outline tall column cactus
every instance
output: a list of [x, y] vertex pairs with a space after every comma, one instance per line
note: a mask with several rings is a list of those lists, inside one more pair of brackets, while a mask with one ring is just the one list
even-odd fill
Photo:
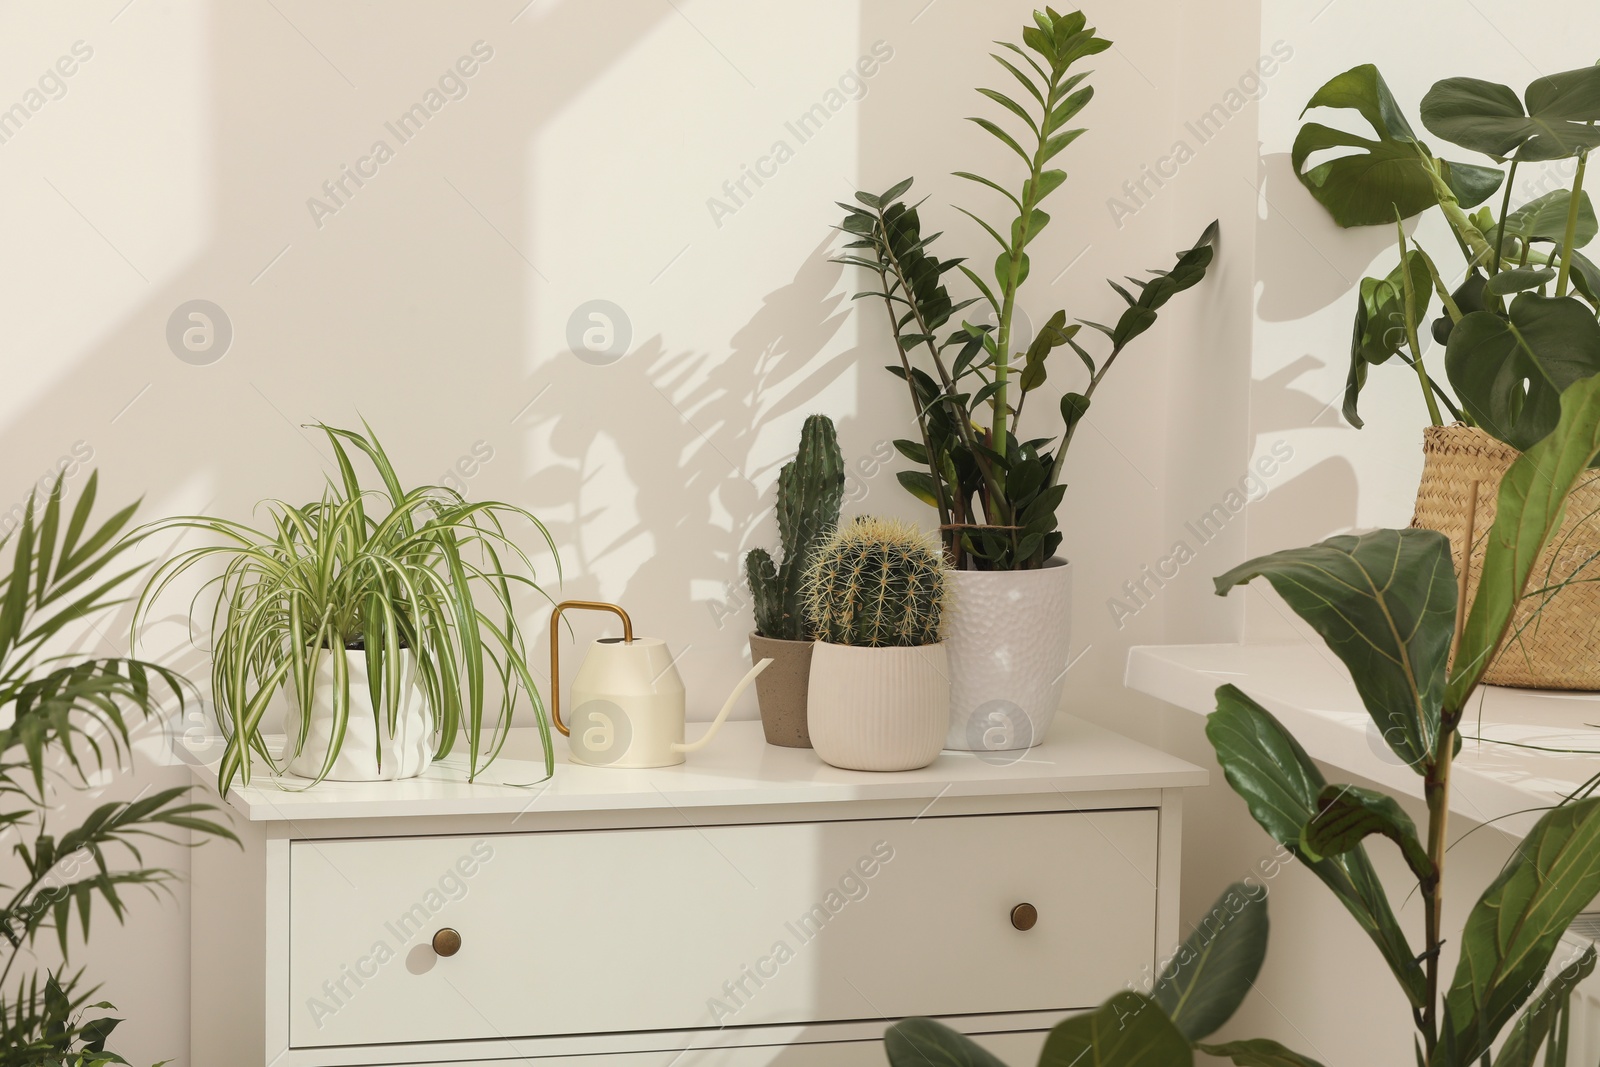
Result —
[[949, 587], [948, 564], [939, 543], [912, 524], [897, 520], [864, 517], [838, 530], [817, 549], [805, 582], [805, 612], [819, 639], [828, 643], [872, 647], [930, 645], [941, 640], [944, 604]]
[[753, 597], [757, 634], [771, 639], [808, 640], [813, 636], [801, 609], [801, 586], [815, 547], [836, 527], [844, 489], [844, 465], [834, 425], [826, 415], [810, 415], [804, 423], [797, 456], [780, 470], [777, 491], [777, 515], [783, 558], [777, 565], [765, 549], [755, 548], [746, 555], [747, 578]]

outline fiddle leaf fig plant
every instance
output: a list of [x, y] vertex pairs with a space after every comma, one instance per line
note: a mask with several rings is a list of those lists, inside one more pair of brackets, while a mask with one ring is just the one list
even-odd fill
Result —
[[[1313, 627], [1349, 670], [1363, 704], [1389, 747], [1419, 776], [1429, 819], [1420, 831], [1393, 798], [1373, 789], [1325, 782], [1308, 755], [1268, 711], [1235, 686], [1222, 686], [1206, 729], [1225, 776], [1267, 834], [1306, 863], [1339, 899], [1382, 954], [1416, 1023], [1420, 1061], [1428, 1067], [1527, 1064], [1544, 1041], [1559, 1052], [1561, 1038], [1549, 1019], [1564, 1012], [1574, 983], [1561, 977], [1535, 997], [1564, 931], [1600, 890], [1600, 797], [1575, 800], [1546, 811], [1467, 915], [1454, 977], [1446, 977], [1441, 960], [1451, 769], [1468, 703], [1506, 637], [1539, 555], [1561, 524], [1569, 495], [1600, 451], [1600, 374], [1572, 382], [1559, 396], [1556, 429], [1525, 450], [1501, 481], [1483, 569], [1474, 599], [1466, 605], [1445, 535], [1425, 529], [1380, 530], [1255, 559], [1215, 579], [1219, 596], [1259, 576], [1267, 578], [1291, 609]], [[1399, 926], [1365, 850], [1368, 837], [1384, 837], [1404, 858], [1423, 905], [1423, 942], [1418, 950]], [[1573, 965], [1585, 973], [1595, 965], [1592, 949]], [[1500, 1054], [1490, 1055], [1494, 1043], [1510, 1027]]]
[[[1022, 291], [1033, 271], [1029, 248], [1052, 221], [1041, 205], [1067, 181], [1056, 158], [1086, 130], [1071, 124], [1094, 97], [1079, 62], [1112, 46], [1077, 12], [1062, 14], [1048, 7], [1023, 28], [1021, 45], [1003, 41], [993, 57], [1008, 76], [1011, 95], [984, 87], [978, 92], [1001, 110], [969, 119], [1021, 161], [1024, 175], [1019, 185], [969, 171], [955, 171], [998, 205], [982, 211], [957, 208], [993, 240], [997, 251], [976, 270], [963, 258], [942, 259], [934, 247], [940, 233], [924, 234], [919, 203], [904, 201], [913, 183], [909, 177], [879, 194], [858, 191], [840, 226], [850, 239], [836, 261], [865, 268], [877, 286], [855, 296], [883, 301], [898, 362], [887, 368], [905, 383], [919, 431], [918, 438], [895, 441], [898, 450], [921, 469], [899, 472], [901, 485], [937, 511], [948, 554], [959, 568], [1006, 570], [1041, 568], [1062, 542], [1057, 515], [1067, 488], [1060, 481], [1068, 446], [1105, 375], [1127, 345], [1151, 328], [1167, 300], [1202, 281], [1212, 260], [1216, 223], [1167, 270], [1154, 270], [1148, 278], [1109, 283], [1126, 305], [1111, 326], [1082, 319], [1069, 323], [1065, 309], [1051, 313], [1031, 341], [1019, 336]], [[1061, 393], [1059, 430], [1043, 437], [1022, 438], [1021, 417], [1028, 396], [1044, 386], [1063, 348], [1071, 349], [1088, 373], [1084, 386]], [[1109, 348], [1098, 358], [1077, 339], [1085, 326], [1103, 335]], [[957, 301], [944, 280], [957, 271], [977, 295]], [[960, 315], [974, 305], [987, 309], [987, 315]]]
[[[1400, 263], [1384, 277], [1360, 282], [1343, 410], [1349, 423], [1360, 428], [1359, 398], [1371, 366], [1397, 359], [1415, 372], [1431, 424], [1443, 425], [1445, 413], [1524, 451], [1553, 430], [1560, 416], [1559, 396], [1574, 382], [1600, 371], [1600, 269], [1580, 252], [1600, 231], [1584, 182], [1587, 156], [1600, 140], [1600, 66], [1562, 72], [1534, 80], [1521, 96], [1506, 85], [1460, 76], [1436, 82], [1420, 103], [1421, 123], [1431, 135], [1491, 160], [1495, 165], [1444, 160], [1416, 135], [1376, 67], [1366, 63], [1336, 76], [1315, 93], [1305, 108], [1354, 111], [1372, 129], [1372, 138], [1308, 120], [1296, 136], [1290, 159], [1301, 182], [1339, 226], [1395, 226]], [[1436, 207], [1448, 224], [1463, 262], [1448, 274], [1400, 225]], [[1573, 159], [1572, 185], [1512, 206], [1519, 164]], [[1447, 390], [1424, 363], [1423, 326], [1435, 294], [1441, 309], [1431, 328], [1432, 339], [1443, 346]], [[1498, 215], [1488, 206], [1468, 214], [1499, 191]]]
[[[1463, 603], [1445, 535], [1424, 529], [1380, 530], [1260, 557], [1215, 578], [1218, 595], [1263, 576], [1348, 667], [1362, 701], [1389, 747], [1420, 776], [1429, 819], [1420, 830], [1394, 797], [1366, 787], [1328, 783], [1296, 738], [1268, 711], [1235, 685], [1220, 686], [1205, 729], [1226, 778], [1263, 830], [1329, 888], [1384, 958], [1417, 1028], [1416, 1061], [1422, 1067], [1533, 1067], [1565, 1064], [1569, 1013], [1577, 985], [1596, 968], [1595, 948], [1556, 962], [1561, 935], [1600, 890], [1600, 796], [1566, 802], [1544, 813], [1467, 914], [1454, 976], [1447, 976], [1441, 959], [1451, 771], [1465, 709], [1506, 634], [1540, 551], [1559, 527], [1568, 497], [1600, 449], [1600, 374], [1576, 382], [1562, 394], [1556, 430], [1521, 455], [1501, 481], [1482, 579], [1470, 606]], [[1320, 1067], [1312, 1058], [1268, 1039], [1206, 1042], [1237, 1009], [1259, 973], [1269, 941], [1264, 889], [1244, 883], [1233, 886], [1168, 963], [1150, 992], [1120, 991], [1095, 1011], [1065, 1019], [1047, 1037], [1039, 1067], [1091, 1064], [1101, 1067], [1189, 1067], [1197, 1050], [1243, 1067]], [[892, 1067], [996, 1067], [1001, 1061], [973, 1040], [929, 1020], [912, 1018], [889, 1028], [885, 1047]], [[1368, 839], [1379, 839], [1401, 855], [1423, 903], [1423, 944], [1413, 946], [1367, 853]], [[1410, 1058], [1398, 1048], [1391, 1062]]]

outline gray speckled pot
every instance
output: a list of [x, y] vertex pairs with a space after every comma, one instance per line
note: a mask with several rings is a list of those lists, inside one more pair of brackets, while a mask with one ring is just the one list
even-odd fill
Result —
[[752, 633], [749, 640], [752, 663], [770, 657], [774, 662], [755, 681], [762, 724], [767, 743], [780, 747], [811, 748], [808, 727], [808, 698], [810, 669], [814, 644], [810, 641], [796, 641], [768, 638]]

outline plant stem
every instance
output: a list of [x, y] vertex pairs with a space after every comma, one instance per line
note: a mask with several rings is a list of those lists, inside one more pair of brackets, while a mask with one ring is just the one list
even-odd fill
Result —
[[1498, 229], [1490, 273], [1491, 276], [1499, 272], [1502, 259], [1505, 236], [1505, 224], [1509, 209], [1509, 203], [1517, 167], [1517, 161], [1512, 159], [1508, 176], [1505, 183]]
[[1485, 261], [1494, 254], [1485, 238], [1462, 209], [1457, 198], [1437, 169], [1437, 163], [1429, 157], [1423, 160], [1429, 173], [1440, 208], [1467, 255], [1469, 268], [1478, 262]]
[[1565, 230], [1555, 296], [1559, 297], [1567, 295], [1570, 270], [1570, 259], [1575, 239], [1587, 154], [1587, 150], [1579, 150], [1573, 187], [1570, 195], [1568, 215]]
[[932, 448], [927, 423], [912, 374], [909, 357], [900, 340], [899, 333], [895, 326], [897, 319], [889, 291], [888, 270], [880, 265], [879, 271], [884, 301], [896, 350], [902, 366], [935, 489], [936, 503], [942, 527], [950, 523], [950, 511], [945, 498], [943, 481], [938, 472], [937, 461]]
[[1413, 356], [1413, 365], [1417, 372], [1430, 417], [1432, 426], [1443, 426], [1443, 420], [1433, 394], [1432, 383], [1423, 364], [1422, 353], [1416, 328], [1415, 304], [1416, 298], [1415, 288], [1412, 283], [1408, 250], [1402, 222], [1397, 213], [1396, 224], [1401, 257], [1401, 270], [1406, 338]]

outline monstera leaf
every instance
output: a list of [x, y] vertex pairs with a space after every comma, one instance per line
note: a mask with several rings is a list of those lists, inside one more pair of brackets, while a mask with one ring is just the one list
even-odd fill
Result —
[[1359, 395], [1366, 382], [1369, 365], [1381, 364], [1399, 352], [1407, 344], [1405, 287], [1402, 271], [1409, 270], [1414, 298], [1411, 320], [1420, 326], [1433, 293], [1431, 275], [1424, 254], [1414, 250], [1384, 278], [1363, 278], [1359, 287], [1360, 296], [1353, 330], [1349, 368], [1342, 412], [1352, 425], [1360, 429], [1364, 424], [1357, 411]]
[[1214, 579], [1218, 594], [1263, 575], [1294, 611], [1322, 636], [1330, 649], [1345, 663], [1367, 710], [1387, 744], [1419, 774], [1431, 758], [1438, 727], [1457, 597], [1448, 537], [1432, 530], [1377, 530], [1360, 536], [1338, 536], [1309, 547], [1287, 550], [1252, 560]]
[[1464, 316], [1450, 334], [1446, 352], [1446, 371], [1465, 409], [1484, 430], [1524, 452], [1553, 431], [1561, 415], [1560, 395], [1576, 381], [1600, 372], [1600, 324], [1589, 309], [1571, 297], [1544, 297], [1524, 292], [1510, 304], [1509, 318], [1492, 311], [1477, 311]]
[[892, 1025], [885, 1034], [885, 1052], [892, 1067], [1004, 1067], [1005, 1063], [964, 1035], [942, 1024], [926, 1018], [909, 1018]]
[[1600, 129], [1587, 124], [1600, 118], [1600, 67], [1587, 67], [1543, 77], [1530, 84], [1526, 93], [1526, 106], [1508, 86], [1473, 78], [1449, 78], [1434, 84], [1421, 103], [1422, 122], [1430, 132], [1455, 144], [1500, 160], [1539, 161], [1566, 158], [1600, 145]]
[[[1396, 210], [1406, 219], [1440, 202], [1433, 167], [1463, 207], [1477, 206], [1495, 192], [1504, 176], [1497, 169], [1435, 159], [1413, 132], [1376, 67], [1365, 63], [1335, 77], [1318, 90], [1301, 114], [1317, 106], [1356, 110], [1372, 128], [1377, 139], [1362, 137], [1315, 122], [1306, 122], [1297, 135], [1290, 155], [1296, 175], [1341, 227], [1393, 224]], [[1306, 169], [1307, 162], [1314, 153], [1339, 152], [1336, 157]]]
[[[1490, 247], [1495, 247], [1502, 227], [1508, 239], [1514, 238], [1524, 244], [1534, 241], [1562, 242], [1564, 238], [1571, 200], [1571, 191], [1562, 189], [1550, 192], [1528, 202], [1507, 215], [1502, 226], [1491, 227], [1485, 235]], [[1600, 229], [1592, 203], [1587, 193], [1580, 191], [1578, 212], [1573, 247], [1582, 248], [1592, 241]], [[1509, 241], [1503, 247], [1504, 256], [1508, 259], [1519, 252], [1519, 244]]]

